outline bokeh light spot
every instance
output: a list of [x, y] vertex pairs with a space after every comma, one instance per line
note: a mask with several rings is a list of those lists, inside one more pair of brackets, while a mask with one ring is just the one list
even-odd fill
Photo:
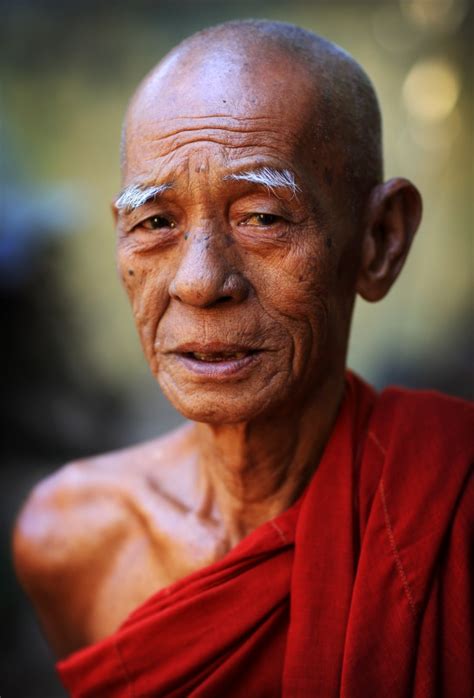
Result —
[[456, 69], [447, 60], [440, 58], [433, 58], [419, 61], [410, 70], [404, 82], [402, 91], [404, 103], [410, 115], [423, 121], [434, 122], [443, 120], [452, 112], [456, 105], [460, 91], [460, 81]]
[[468, 4], [467, 0], [400, 0], [401, 9], [404, 15], [415, 25], [424, 29], [433, 29], [447, 31], [451, 31], [457, 28], [463, 22], [468, 10]]

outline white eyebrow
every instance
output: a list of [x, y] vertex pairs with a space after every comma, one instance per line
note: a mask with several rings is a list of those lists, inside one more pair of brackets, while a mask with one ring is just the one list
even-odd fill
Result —
[[296, 182], [294, 174], [289, 169], [279, 170], [266, 166], [256, 169], [228, 175], [224, 178], [239, 181], [245, 181], [266, 186], [273, 194], [275, 188], [289, 188], [294, 196], [300, 189]]
[[144, 187], [140, 185], [131, 185], [123, 190], [115, 201], [115, 205], [118, 210], [126, 210], [126, 212], [130, 212], [148, 202], [172, 187], [172, 184], [163, 184], [154, 186]]

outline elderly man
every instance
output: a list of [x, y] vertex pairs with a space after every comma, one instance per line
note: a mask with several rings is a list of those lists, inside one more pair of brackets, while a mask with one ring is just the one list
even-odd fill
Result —
[[474, 490], [471, 475], [473, 413], [469, 405], [440, 395], [391, 389], [379, 395], [344, 367], [355, 295], [374, 302], [386, 295], [403, 265], [421, 216], [420, 195], [407, 179], [382, 180], [380, 117], [372, 86], [361, 68], [344, 51], [301, 28], [259, 20], [224, 24], [192, 36], [166, 56], [141, 84], [129, 107], [123, 135], [123, 189], [114, 205], [118, 236], [118, 260], [148, 362], [168, 398], [189, 421], [182, 428], [155, 441], [67, 466], [37, 487], [20, 516], [15, 538], [17, 570], [59, 659], [58, 669], [73, 697], [169, 696], [268, 697], [470, 696], [472, 692], [472, 593], [466, 564], [473, 526]]

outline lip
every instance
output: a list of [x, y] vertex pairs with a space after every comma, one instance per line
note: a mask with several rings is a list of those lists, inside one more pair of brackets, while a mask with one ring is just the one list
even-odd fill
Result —
[[204, 354], [225, 353], [230, 354], [243, 353], [252, 353], [260, 350], [259, 348], [248, 345], [238, 344], [233, 344], [218, 342], [208, 342], [204, 343], [200, 342], [188, 342], [178, 345], [166, 353], [179, 354], [186, 354], [197, 353]]
[[[214, 349], [212, 352], [207, 344], [205, 349], [202, 347], [184, 352], [182, 351], [172, 353], [181, 366], [198, 377], [215, 380], [242, 379], [250, 371], [252, 367], [259, 359], [262, 352], [241, 348], [231, 348], [227, 345], [224, 349]], [[194, 352], [206, 354], [219, 353], [240, 353], [245, 352], [245, 356], [238, 358], [231, 358], [218, 361], [206, 361], [197, 359], [190, 355]]]

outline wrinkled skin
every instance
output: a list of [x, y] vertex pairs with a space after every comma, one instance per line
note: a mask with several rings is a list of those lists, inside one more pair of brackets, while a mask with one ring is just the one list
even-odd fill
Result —
[[[171, 402], [192, 422], [170, 436], [128, 450], [70, 465], [35, 489], [19, 520], [15, 537], [15, 556], [19, 577], [33, 601], [51, 645], [61, 657], [112, 632], [133, 608], [152, 593], [223, 555], [245, 535], [293, 503], [313, 473], [333, 425], [342, 394], [351, 314], [356, 291], [369, 300], [382, 299], [401, 269], [420, 218], [421, 202], [414, 187], [401, 178], [374, 187], [369, 196], [355, 207], [346, 175], [346, 148], [338, 142], [326, 143], [317, 80], [290, 57], [266, 45], [240, 52], [223, 42], [214, 50], [175, 51], [143, 82], [128, 111], [124, 152], [123, 187], [174, 184], [171, 189], [131, 212], [116, 207], [118, 267], [128, 292], [147, 360]], [[229, 179], [230, 174], [264, 166], [294, 172], [297, 193]], [[229, 360], [229, 370], [219, 370], [216, 363], [200, 364], [188, 354], [206, 355], [222, 351], [245, 356]]]
[[[326, 184], [325, 173], [330, 165], [336, 180], [344, 162], [325, 163], [313, 134], [314, 102], [306, 74], [287, 85], [285, 65], [262, 64], [261, 75], [247, 74], [235, 60], [224, 57], [204, 69], [225, 77], [202, 96], [200, 68], [186, 72], [180, 80], [179, 94], [166, 71], [150, 81], [132, 107], [130, 118], [134, 121], [127, 143], [124, 184], [175, 182], [175, 186], [158, 199], [130, 215], [119, 215], [118, 259], [148, 361], [170, 400], [190, 419], [215, 423], [239, 422], [282, 409], [292, 412], [315, 393], [315, 386], [332, 373], [341, 375], [354, 292], [354, 271], [358, 268], [354, 242], [357, 225], [339, 187]], [[176, 356], [177, 346], [202, 342], [246, 346], [260, 352], [246, 373], [231, 381], [210, 381], [186, 369]], [[227, 175], [258, 166], [294, 171], [300, 192], [269, 191], [261, 185], [226, 180]], [[269, 214], [277, 218], [271, 225], [259, 224], [258, 213]], [[149, 229], [152, 215], [165, 218], [159, 230]], [[236, 100], [234, 85], [240, 75], [242, 101]]]

